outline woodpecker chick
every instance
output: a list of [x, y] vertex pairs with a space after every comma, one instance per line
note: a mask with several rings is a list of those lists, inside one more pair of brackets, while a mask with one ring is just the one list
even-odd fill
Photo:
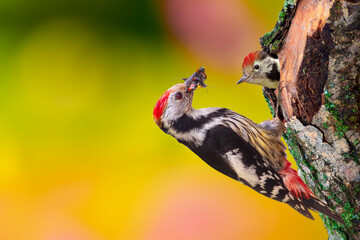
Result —
[[309, 209], [321, 212], [340, 223], [344, 224], [342, 218], [333, 211], [324, 203], [317, 198], [301, 179], [286, 158], [285, 147], [280, 138], [285, 128], [278, 118], [258, 124], [235, 112], [225, 108], [211, 108], [193, 109], [192, 104], [194, 89], [188, 87], [193, 83], [190, 77], [184, 84], [178, 84], [170, 88], [163, 94], [154, 107], [153, 116], [156, 123], [164, 132], [172, 136], [178, 141], [189, 148], [210, 166], [221, 173], [238, 181], [267, 197], [287, 204], [308, 218], [313, 219]]
[[272, 54], [268, 54], [263, 51], [257, 51], [249, 54], [245, 57], [242, 66], [243, 76], [237, 83], [237, 84], [245, 82], [260, 85], [266, 87], [270, 89], [275, 89], [278, 87], [280, 78], [280, 66], [279, 61], [276, 55]]

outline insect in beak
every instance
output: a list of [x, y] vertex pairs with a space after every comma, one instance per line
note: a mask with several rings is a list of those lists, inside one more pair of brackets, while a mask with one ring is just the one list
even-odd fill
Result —
[[206, 84], [203, 82], [206, 80], [207, 76], [205, 73], [205, 69], [204, 67], [200, 67], [199, 69], [195, 71], [195, 73], [191, 75], [188, 79], [183, 79], [185, 80], [185, 84], [187, 87], [187, 91], [189, 92], [197, 89], [202, 87], [206, 87]]

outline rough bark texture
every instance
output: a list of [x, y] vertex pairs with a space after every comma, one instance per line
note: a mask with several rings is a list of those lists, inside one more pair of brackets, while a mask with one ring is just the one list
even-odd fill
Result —
[[345, 227], [324, 216], [322, 218], [329, 234], [329, 239], [360, 239], [360, 166], [359, 162], [360, 146], [360, 113], [359, 109], [360, 99], [360, 0], [347, 1], [335, 0], [287, 0], [279, 15], [279, 19], [274, 30], [264, 35], [261, 39], [261, 43], [265, 51], [278, 54], [281, 66], [280, 88], [274, 93], [264, 88], [264, 95], [272, 111], [276, 108], [276, 102], [279, 101], [280, 110], [276, 111], [286, 122], [287, 131], [284, 137], [298, 165], [300, 174], [317, 196], [327, 202], [336, 212], [340, 213], [346, 223]]

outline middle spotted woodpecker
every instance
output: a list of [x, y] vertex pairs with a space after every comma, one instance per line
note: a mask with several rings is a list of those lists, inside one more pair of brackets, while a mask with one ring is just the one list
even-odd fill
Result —
[[237, 83], [237, 84], [245, 82], [260, 85], [266, 87], [270, 89], [274, 89], [278, 88], [279, 84], [280, 76], [280, 64], [278, 58], [275, 54], [268, 54], [263, 51], [257, 51], [249, 54], [245, 57], [242, 66], [243, 76]]
[[182, 84], [177, 84], [166, 91], [157, 102], [153, 111], [153, 116], [156, 123], [165, 133], [169, 134], [190, 149], [209, 165], [216, 170], [244, 184], [265, 196], [287, 204], [308, 218], [313, 219], [309, 209], [320, 212], [343, 224], [342, 218], [316, 197], [301, 179], [286, 158], [285, 147], [280, 138], [285, 128], [279, 119], [275, 119], [257, 124], [245, 117], [235, 112], [225, 108], [211, 108], [193, 109], [192, 104], [193, 94], [196, 89], [205, 84], [201, 84], [206, 77], [202, 67]]

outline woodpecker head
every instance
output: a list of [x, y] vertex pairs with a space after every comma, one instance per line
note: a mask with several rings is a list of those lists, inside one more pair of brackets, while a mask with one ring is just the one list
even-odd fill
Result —
[[198, 88], [207, 86], [204, 83], [206, 77], [205, 70], [202, 66], [191, 76], [187, 79], [185, 79], [185, 83], [175, 85], [166, 91], [160, 98], [156, 104], [153, 111], [153, 116], [156, 124], [162, 129], [164, 123], [170, 124], [179, 118], [186, 113], [192, 110], [192, 106], [193, 92]]
[[177, 84], [172, 87], [165, 92], [160, 98], [156, 104], [153, 111], [153, 116], [156, 124], [161, 128], [164, 122], [170, 122], [174, 121], [192, 109], [193, 90], [188, 91], [188, 87], [184, 84]]
[[244, 82], [260, 85], [271, 89], [275, 89], [278, 87], [280, 78], [280, 66], [278, 58], [275, 54], [268, 54], [263, 51], [258, 51], [250, 53], [246, 56], [243, 62], [242, 66], [243, 76], [237, 83], [238, 84]]

